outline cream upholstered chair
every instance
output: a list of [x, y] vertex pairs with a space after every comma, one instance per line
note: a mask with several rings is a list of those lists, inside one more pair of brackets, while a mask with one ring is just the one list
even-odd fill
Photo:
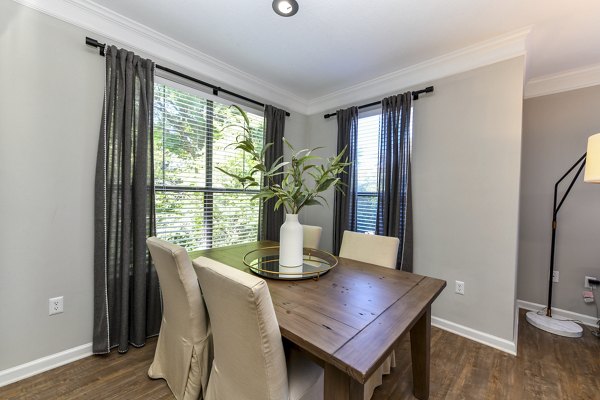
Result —
[[399, 244], [399, 239], [395, 237], [391, 237], [367, 234], [349, 231], [344, 231], [339, 256], [363, 262], [395, 269]]
[[[350, 231], [344, 231], [339, 256], [345, 258], [351, 259], [390, 268], [395, 268], [396, 266], [399, 243], [399, 238], [367, 234]], [[395, 351], [392, 351], [390, 355], [386, 360], [365, 384], [364, 389], [364, 398], [369, 399], [372, 395], [376, 387], [382, 384], [382, 378], [384, 374], [389, 374], [392, 367], [395, 367]]]
[[163, 310], [160, 332], [153, 362], [148, 371], [148, 376], [153, 379], [164, 378], [177, 400], [196, 400], [202, 397], [206, 392], [212, 356], [212, 348], [210, 328], [207, 313], [198, 282], [189, 257], [185, 249], [177, 245], [152, 237], [146, 240], [157, 271], [162, 294]]
[[292, 350], [286, 364], [286, 359], [278, 324], [267, 284], [263, 279], [202, 256], [192, 261], [203, 292], [210, 317], [214, 343], [214, 358], [205, 400], [256, 400], [260, 399], [281, 400], [314, 400], [323, 399], [323, 369], [297, 352]]
[[318, 249], [320, 241], [322, 231], [322, 227], [318, 226], [306, 225], [302, 225], [303, 229], [303, 247], [307, 248]]

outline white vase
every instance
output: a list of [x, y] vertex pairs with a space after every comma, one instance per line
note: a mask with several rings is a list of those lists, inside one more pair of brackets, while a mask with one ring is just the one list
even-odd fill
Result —
[[286, 218], [280, 229], [280, 239], [279, 262], [280, 265], [286, 267], [301, 267], [303, 263], [303, 229], [298, 220], [298, 214], [286, 214]]

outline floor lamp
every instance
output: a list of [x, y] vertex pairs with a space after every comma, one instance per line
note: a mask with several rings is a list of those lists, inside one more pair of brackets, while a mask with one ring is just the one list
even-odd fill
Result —
[[[552, 297], [554, 262], [557, 222], [557, 215], [560, 209], [580, 174], [585, 166], [584, 182], [589, 183], [600, 183], [600, 133], [588, 137], [587, 152], [555, 183], [554, 190], [554, 198], [552, 228], [552, 234], [549, 283], [548, 292], [548, 301], [545, 315], [541, 315], [534, 311], [528, 312], [526, 316], [527, 321], [538, 328], [560, 336], [573, 337], [581, 337], [583, 333], [582, 327], [573, 321], [566, 321], [558, 319], [552, 317]], [[557, 194], [559, 185], [575, 168], [578, 168], [576, 173], [563, 196], [557, 204]]]

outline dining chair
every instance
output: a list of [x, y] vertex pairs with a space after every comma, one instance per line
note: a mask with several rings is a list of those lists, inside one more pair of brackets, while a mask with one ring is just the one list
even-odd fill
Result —
[[153, 379], [164, 378], [177, 400], [196, 400], [205, 397], [212, 358], [212, 341], [208, 316], [197, 278], [186, 250], [182, 247], [151, 236], [146, 240], [158, 275], [162, 295], [163, 309], [161, 325], [153, 362], [148, 371], [148, 376]]
[[214, 344], [214, 358], [205, 400], [253, 400], [260, 399], [283, 400], [316, 400], [323, 399], [323, 369], [297, 351], [291, 349], [287, 362], [277, 319], [268, 287], [263, 279], [205, 257], [200, 257], [192, 261], [203, 292], [211, 322]]
[[396, 265], [399, 243], [399, 239], [395, 237], [389, 237], [385, 236], [368, 234], [350, 231], [344, 231], [339, 256], [345, 258], [395, 269]]
[[322, 232], [322, 227], [318, 226], [306, 225], [302, 225], [303, 229], [303, 247], [308, 248], [314, 249], [318, 249]]
[[[396, 266], [399, 243], [399, 239], [395, 237], [391, 237], [361, 233], [350, 231], [344, 231], [339, 256], [345, 258], [390, 268], [395, 268]], [[366, 383], [364, 387], [364, 399], [370, 399], [376, 387], [382, 384], [383, 375], [389, 374], [392, 368], [396, 366], [395, 359], [395, 350], [392, 350], [391, 354]]]

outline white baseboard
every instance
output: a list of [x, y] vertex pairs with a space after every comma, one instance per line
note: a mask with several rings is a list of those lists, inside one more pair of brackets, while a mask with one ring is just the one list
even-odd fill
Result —
[[[20, 365], [4, 370], [0, 371], [0, 387], [7, 385], [12, 383], [92, 355], [92, 342], [79, 346]], [[432, 325], [439, 328], [489, 346], [516, 356], [516, 343], [461, 325], [442, 319], [438, 317], [432, 316], [431, 321]], [[560, 317], [580, 321], [586, 325], [596, 327], [597, 321], [594, 317], [559, 309], [553, 307], [553, 314]], [[517, 304], [519, 308], [536, 311], [544, 308], [544, 305], [521, 300], [517, 300]]]
[[[560, 318], [578, 321], [585, 325], [593, 327], [597, 327], [597, 319], [592, 316], [590, 316], [552, 307], [552, 315]], [[521, 308], [532, 311], [538, 311], [546, 308], [546, 306], [541, 304], [534, 303], [522, 300], [517, 300], [517, 304], [519, 308]]]
[[30, 362], [0, 371], [0, 387], [4, 386], [29, 377], [92, 355], [92, 343], [89, 343], [54, 354], [34, 360]]
[[432, 325], [439, 328], [458, 335], [505, 352], [516, 356], [516, 344], [515, 342], [504, 339], [461, 325], [433, 316], [432, 315], [431, 320]]

